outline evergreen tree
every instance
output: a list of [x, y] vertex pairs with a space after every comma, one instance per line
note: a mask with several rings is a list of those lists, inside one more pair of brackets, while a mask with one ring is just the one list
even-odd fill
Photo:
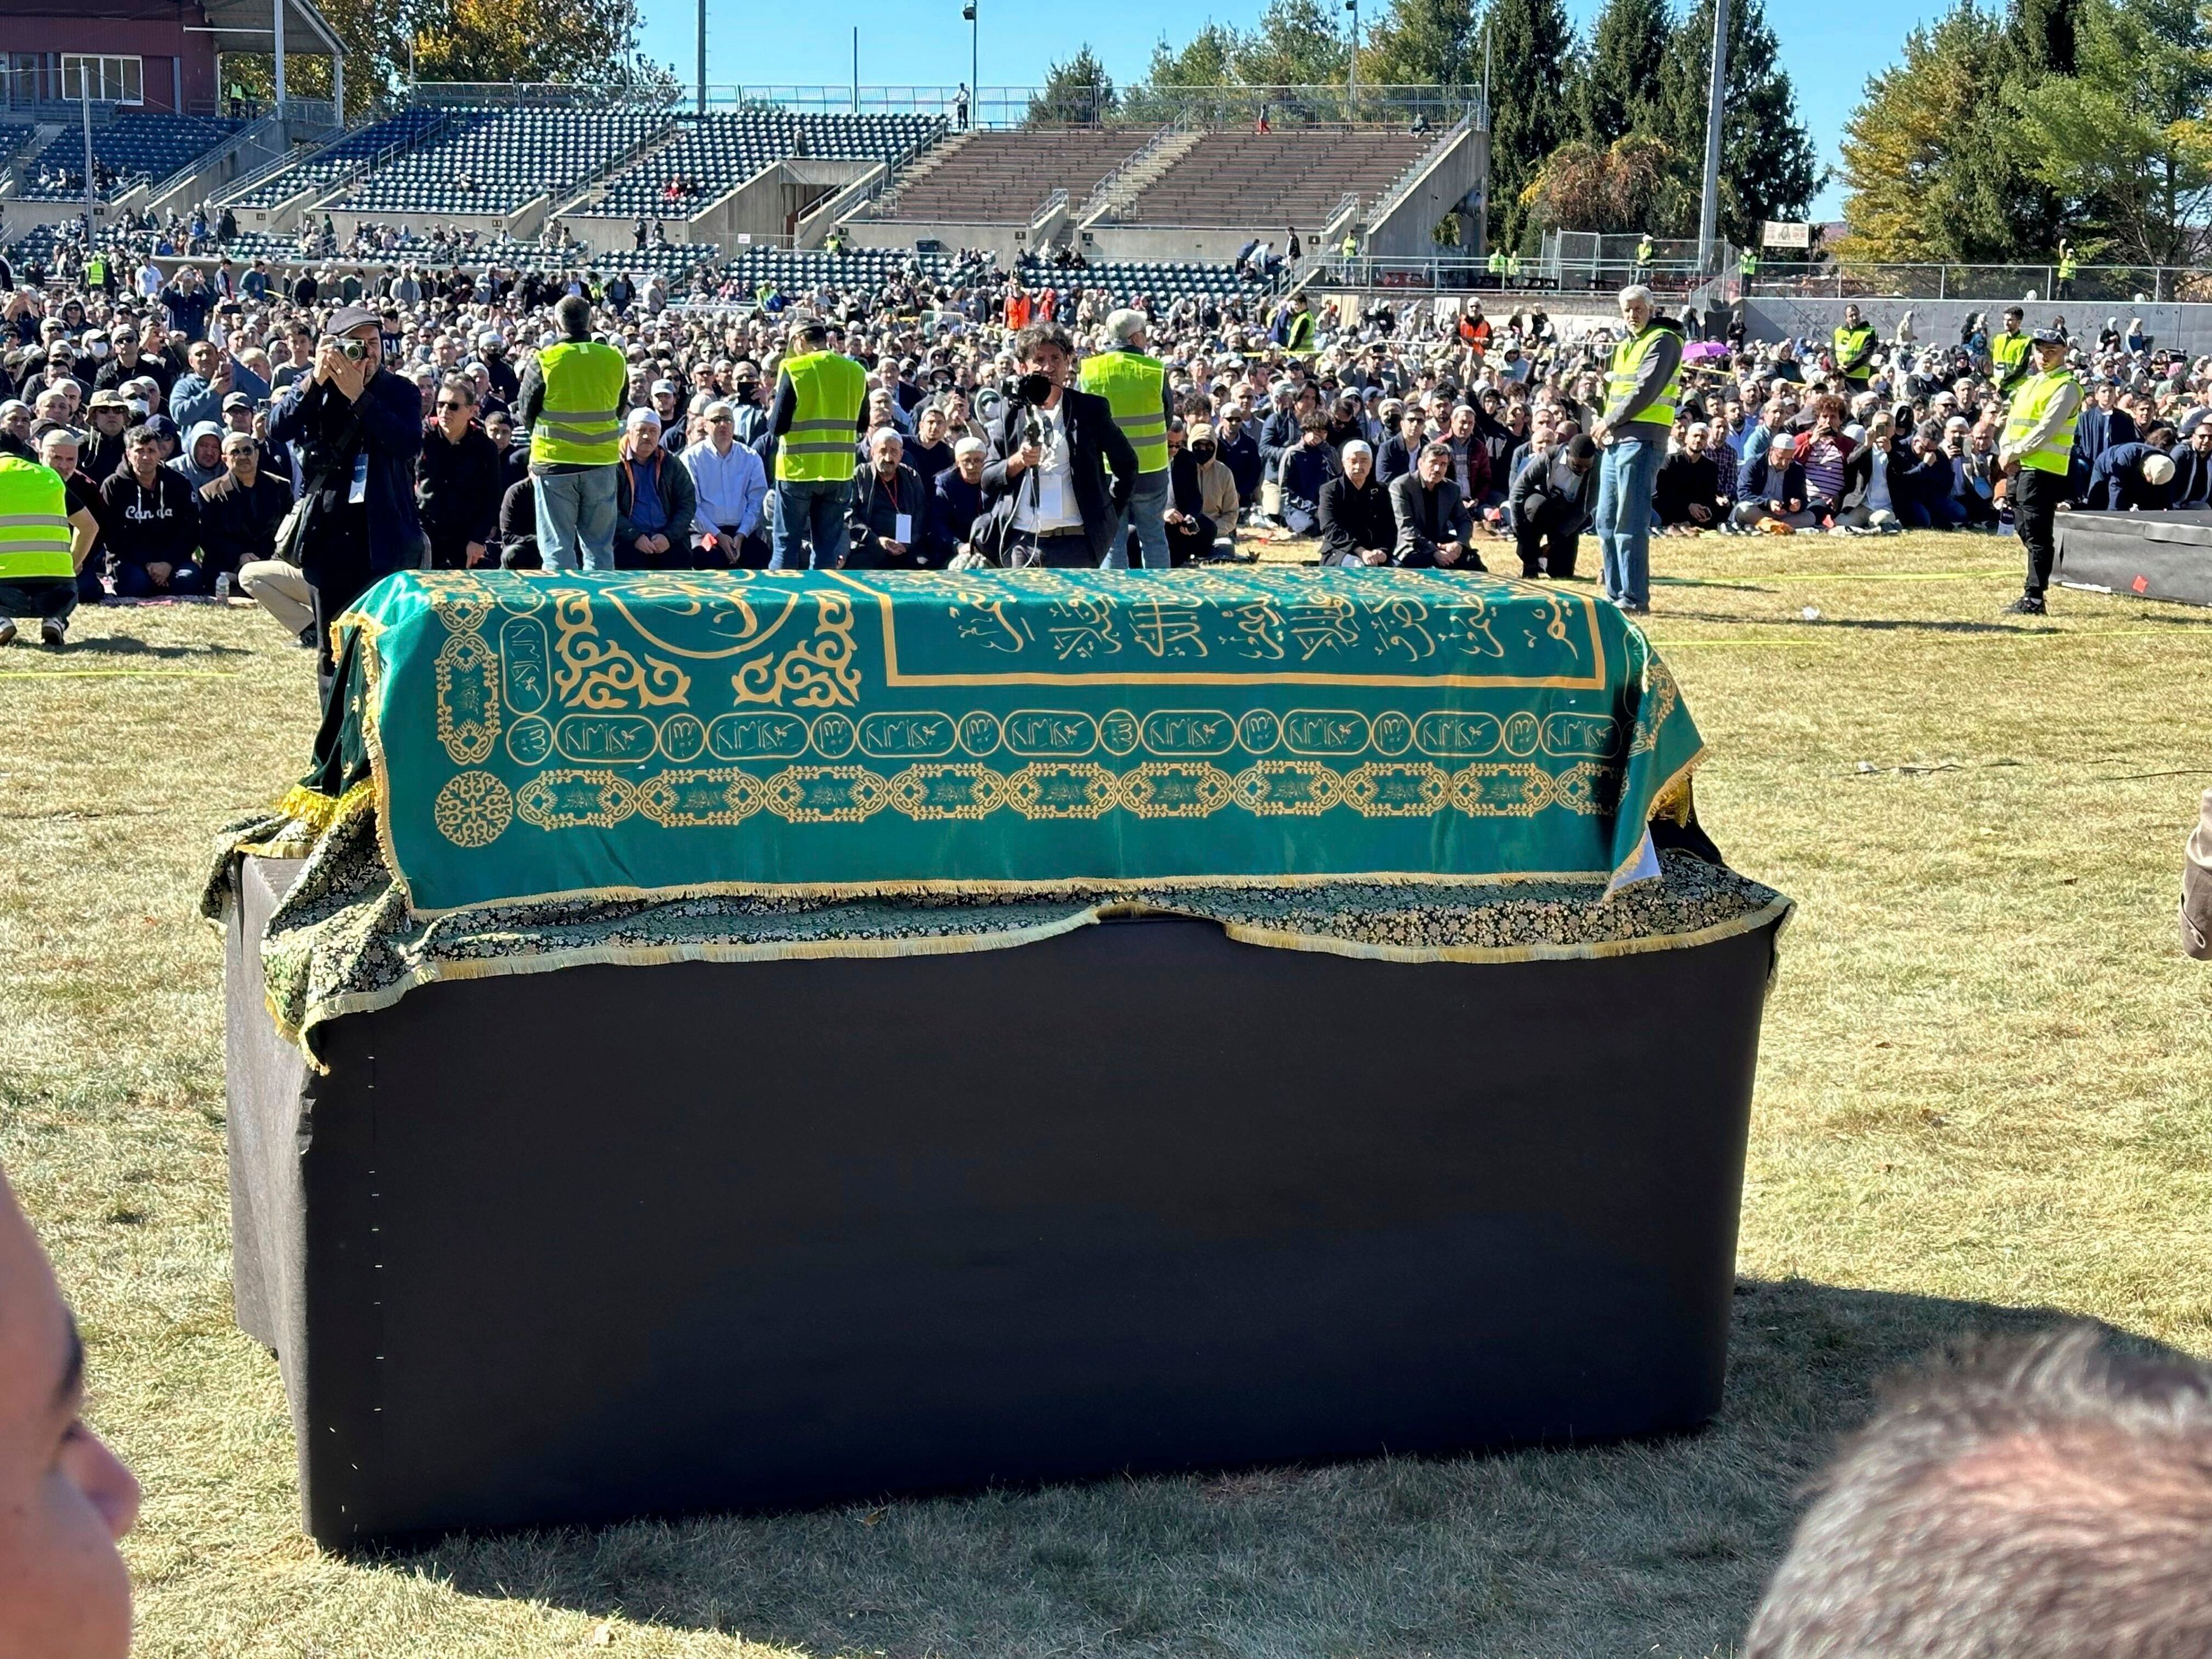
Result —
[[1667, 0], [1607, 0], [1594, 21], [1587, 55], [1568, 84], [1568, 101], [1577, 135], [1585, 143], [1602, 149], [1634, 132], [1654, 131], [1668, 43], [1676, 32]]
[[1068, 62], [1049, 64], [1043, 88], [1030, 102], [1024, 125], [1031, 127], [1097, 125], [1116, 109], [1119, 100], [1112, 81], [1087, 41]]
[[1362, 52], [1363, 78], [1376, 84], [1431, 85], [1465, 88], [1480, 84], [1482, 70], [1482, 49], [1479, 24], [1467, 0], [1392, 0], [1389, 9], [1370, 30]]
[[2072, 76], [2076, 65], [2075, 0], [2017, 0], [2002, 37], [2010, 58], [2004, 68], [2012, 72], [2037, 76], [2051, 73]]
[[1489, 235], [1492, 245], [1521, 249], [1531, 223], [1531, 208], [1522, 197], [1543, 162], [1570, 134], [1571, 121], [1565, 99], [1565, 58], [1573, 38], [1561, 0], [1492, 0], [1486, 19], [1493, 58]]
[[[1801, 218], [1807, 212], [1821, 176], [1809, 135], [1798, 118], [1792, 82], [1779, 65], [1778, 46], [1759, 0], [1731, 0], [1721, 160], [1720, 233], [1740, 246], [1755, 245], [1762, 220]], [[1715, 13], [1713, 0], [1698, 0], [1673, 32], [1662, 71], [1652, 131], [1691, 167], [1701, 194]]]
[[1239, 80], [1247, 85], [1276, 87], [1340, 84], [1346, 78], [1349, 50], [1348, 35], [1338, 21], [1341, 12], [1326, 0], [1271, 0], [1255, 31], [1241, 38], [1233, 62]]
[[1230, 84], [1234, 78], [1234, 64], [1242, 42], [1236, 29], [1210, 21], [1181, 48], [1172, 48], [1164, 35], [1156, 44], [1145, 83], [1150, 87], [1212, 87]]

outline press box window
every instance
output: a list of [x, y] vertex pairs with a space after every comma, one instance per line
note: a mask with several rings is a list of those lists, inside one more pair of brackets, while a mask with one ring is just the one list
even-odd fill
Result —
[[131, 105], [143, 103], [142, 59], [136, 56], [106, 56], [62, 54], [61, 62], [64, 100], [72, 101], [82, 100], [88, 93], [92, 100]]

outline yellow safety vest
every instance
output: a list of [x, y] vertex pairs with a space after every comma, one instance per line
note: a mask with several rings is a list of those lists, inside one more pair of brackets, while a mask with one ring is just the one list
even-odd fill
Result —
[[1747, 252], [1741, 256], [1739, 263], [1740, 274], [1745, 276], [1753, 276], [1756, 275], [1760, 265], [1757, 254]]
[[1855, 329], [1839, 325], [1833, 331], [1832, 340], [1838, 367], [1849, 378], [1863, 381], [1870, 376], [1870, 366], [1863, 362], [1846, 368], [1854, 358], [1870, 349], [1876, 338], [1875, 331], [1871, 326], [1863, 324]]
[[2027, 335], [2024, 332], [2008, 335], [2001, 332], [1990, 338], [1990, 349], [2000, 388], [2019, 376], [2023, 371], [2027, 362], [2031, 343]]
[[1302, 312], [1294, 315], [1286, 333], [1286, 349], [1291, 355], [1304, 356], [1315, 355], [1317, 349], [1315, 342], [1316, 320], [1310, 312]]
[[88, 288], [104, 287], [106, 276], [106, 265], [104, 258], [95, 257], [87, 261], [84, 274], [84, 279]]
[[[1615, 345], [1607, 386], [1608, 403], [1632, 395], [1641, 362], [1658, 337], [1668, 331], [1654, 325]], [[1680, 392], [1680, 374], [1678, 367], [1656, 401], [1634, 417], [1632, 424], [1658, 424], [1672, 429]]]
[[[2009, 407], [2002, 445], [2008, 450], [2044, 419], [2062, 386], [2079, 385], [2071, 371], [2064, 368], [2033, 374], [2015, 394]], [[2017, 456], [2022, 465], [2046, 472], [2063, 475], [2069, 471], [2074, 437], [2081, 407], [2078, 398], [2074, 410], [2040, 447]]]
[[837, 482], [851, 479], [855, 469], [858, 423], [868, 396], [866, 373], [857, 361], [840, 354], [825, 351], [791, 357], [782, 367], [795, 392], [795, 409], [790, 428], [777, 441], [776, 479], [793, 482]]
[[1505, 256], [1502, 251], [1493, 250], [1487, 258], [1487, 268], [1490, 273], [1495, 275], [1503, 275], [1506, 267]]
[[73, 579], [76, 573], [71, 553], [72, 540], [65, 485], [59, 474], [44, 465], [9, 455], [0, 455], [0, 583], [44, 578]]
[[2070, 282], [2076, 275], [2078, 267], [2076, 259], [2069, 253], [2058, 260], [2057, 274], [2059, 280]]
[[1140, 473], [1164, 471], [1170, 465], [1164, 401], [1164, 366], [1159, 360], [1133, 351], [1110, 349], [1084, 360], [1079, 377], [1079, 389], [1107, 398], [1115, 422], [1135, 451]]
[[1640, 240], [1636, 252], [1636, 261], [1638, 265], [1650, 265], [1654, 260], [1655, 246], [1649, 238]]
[[532, 432], [532, 462], [611, 466], [618, 461], [622, 428], [620, 405], [629, 374], [623, 354], [604, 343], [562, 342], [540, 351], [538, 362], [544, 385], [544, 404]]

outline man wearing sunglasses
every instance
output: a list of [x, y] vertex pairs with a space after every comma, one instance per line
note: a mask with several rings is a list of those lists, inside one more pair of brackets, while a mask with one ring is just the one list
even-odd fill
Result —
[[477, 397], [472, 380], [464, 374], [448, 375], [437, 387], [432, 419], [426, 424], [417, 472], [416, 496], [422, 525], [430, 544], [433, 566], [437, 568], [472, 568], [485, 562], [494, 536], [501, 496], [501, 459], [497, 447], [477, 421]]

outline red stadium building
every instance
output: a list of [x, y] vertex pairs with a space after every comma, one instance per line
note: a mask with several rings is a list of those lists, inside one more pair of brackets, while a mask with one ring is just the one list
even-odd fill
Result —
[[288, 53], [337, 55], [343, 45], [309, 0], [0, 0], [0, 116], [52, 115], [86, 96], [124, 112], [215, 115], [224, 112], [218, 60], [222, 52], [269, 53], [281, 49]]

